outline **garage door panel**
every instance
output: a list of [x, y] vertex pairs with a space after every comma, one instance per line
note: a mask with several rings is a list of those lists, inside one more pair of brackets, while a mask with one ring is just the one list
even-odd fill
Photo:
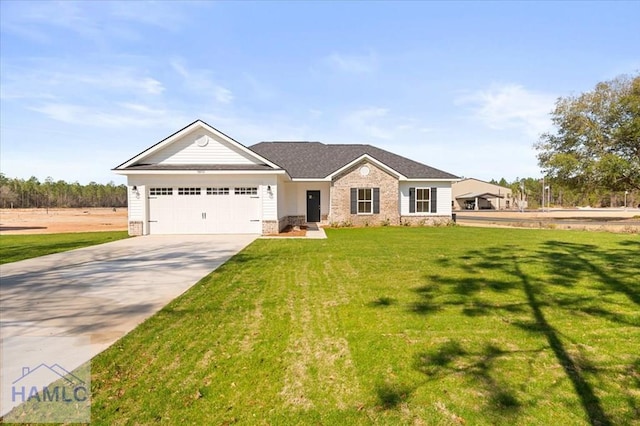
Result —
[[149, 208], [150, 212], [149, 217], [149, 232], [152, 234], [169, 234], [173, 233], [174, 223], [175, 222], [174, 215], [175, 212], [174, 207], [173, 196], [165, 195], [166, 196], [150, 197], [149, 200]]
[[248, 196], [230, 194], [232, 195], [218, 196], [214, 197], [214, 202], [209, 204], [206, 210], [207, 216], [205, 233], [261, 233], [261, 201], [258, 197], [252, 199]]
[[262, 230], [262, 209], [261, 200], [258, 196], [244, 193], [235, 194], [232, 186], [227, 194], [208, 194], [205, 187], [201, 189], [200, 194], [188, 195], [178, 195], [177, 187], [173, 189], [173, 194], [154, 197], [149, 197], [149, 231], [153, 234], [211, 234], [254, 233], [260, 234]]

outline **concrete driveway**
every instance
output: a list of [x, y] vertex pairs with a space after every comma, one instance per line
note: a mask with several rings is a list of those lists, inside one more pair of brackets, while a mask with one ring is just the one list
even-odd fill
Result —
[[[6, 346], [17, 337], [52, 336], [81, 337], [86, 342], [90, 342], [90, 348], [83, 359], [77, 360], [62, 354], [70, 349], [63, 344], [59, 347], [37, 348], [21, 347], [20, 352], [26, 355], [20, 363], [27, 363], [31, 353], [46, 351], [48, 359], [63, 357], [67, 363], [63, 366], [68, 370], [74, 369], [109, 346], [253, 241], [258, 236], [248, 235], [182, 235], [178, 236], [152, 236], [138, 237], [18, 262], [0, 266], [0, 329], [3, 342], [3, 354], [15, 349]], [[10, 362], [2, 362], [1, 374], [5, 379], [12, 366]], [[2, 403], [2, 415], [7, 411], [7, 405]]]

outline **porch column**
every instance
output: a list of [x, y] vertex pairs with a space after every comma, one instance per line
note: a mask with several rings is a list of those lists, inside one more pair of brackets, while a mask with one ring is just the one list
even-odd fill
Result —
[[475, 200], [474, 210], [479, 210], [478, 201], [478, 197], [476, 197]]

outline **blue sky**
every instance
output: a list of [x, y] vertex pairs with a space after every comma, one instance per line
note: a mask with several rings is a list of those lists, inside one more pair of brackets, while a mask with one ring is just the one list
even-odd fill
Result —
[[266, 140], [308, 140], [329, 143], [369, 143], [458, 175], [483, 179], [540, 176], [533, 147], [541, 132], [552, 130], [549, 115], [557, 98], [590, 90], [599, 82], [640, 70], [640, 2], [109, 2], [0, 1], [0, 149], [0, 169], [7, 177], [64, 179], [68, 181], [124, 183], [124, 178], [111, 173], [112, 168], [199, 118], [247, 146]]

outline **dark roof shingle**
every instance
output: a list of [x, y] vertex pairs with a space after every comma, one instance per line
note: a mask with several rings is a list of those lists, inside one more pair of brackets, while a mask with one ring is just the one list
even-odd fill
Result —
[[261, 156], [276, 164], [287, 171], [292, 178], [306, 179], [319, 179], [324, 178], [350, 163], [366, 154], [393, 169], [408, 178], [419, 179], [457, 179], [457, 176], [370, 145], [360, 144], [325, 144], [318, 142], [262, 142], [248, 148]]

